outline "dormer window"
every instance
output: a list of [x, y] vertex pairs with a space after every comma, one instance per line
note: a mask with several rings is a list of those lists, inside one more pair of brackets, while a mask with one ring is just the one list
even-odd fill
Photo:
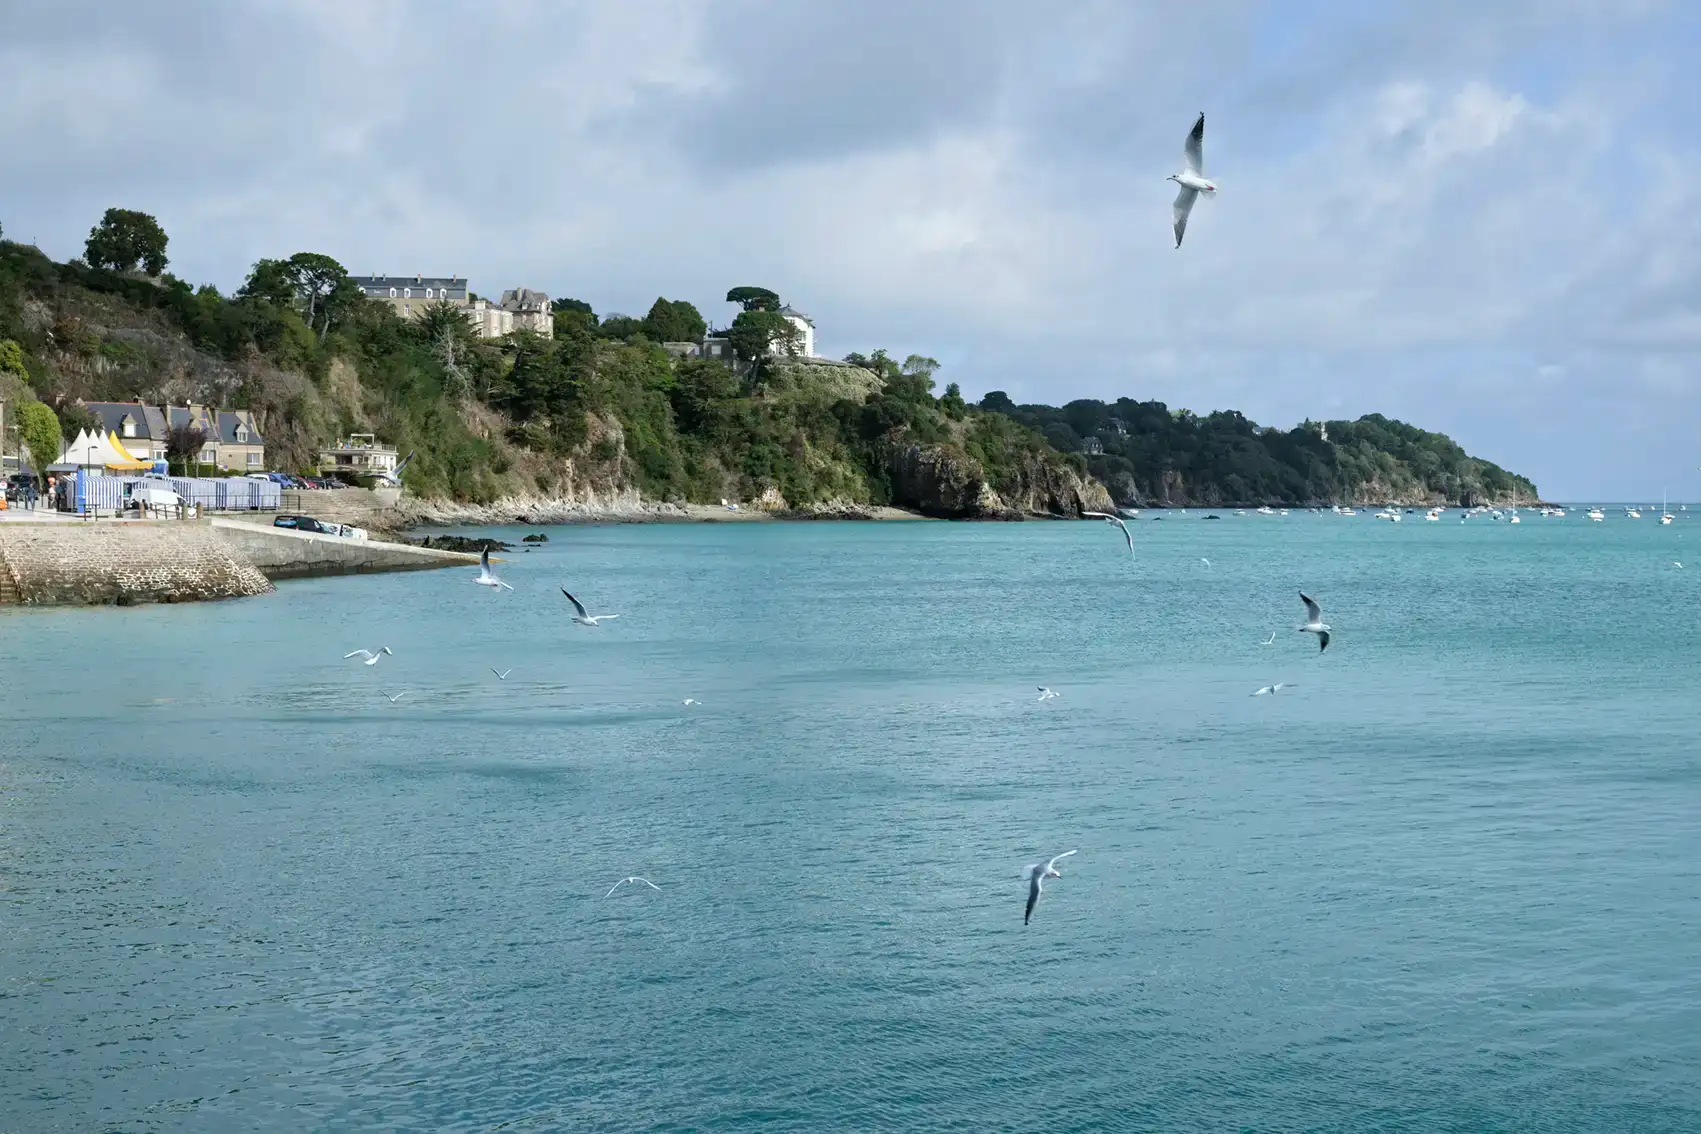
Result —
[[125, 415], [121, 421], [121, 435], [125, 438], [132, 438], [136, 437], [136, 422], [129, 415]]
[[404, 298], [411, 298], [411, 288], [403, 288], [403, 294]]
[[433, 289], [428, 286], [425, 290], [425, 298], [429, 300], [433, 298]]
[[235, 438], [237, 443], [246, 444], [248, 440], [248, 432], [244, 424], [238, 423], [235, 430]]
[[398, 293], [396, 288], [393, 287], [389, 289], [389, 298], [397, 298]]

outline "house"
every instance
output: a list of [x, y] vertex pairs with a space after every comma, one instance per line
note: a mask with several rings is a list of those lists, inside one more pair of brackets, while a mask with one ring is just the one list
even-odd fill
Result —
[[512, 315], [512, 328], [529, 330], [546, 337], [553, 337], [553, 312], [550, 299], [545, 293], [529, 288], [522, 287], [504, 291], [499, 307]]
[[393, 475], [397, 465], [397, 451], [394, 447], [378, 443], [374, 434], [351, 434], [337, 445], [321, 451], [319, 471], [323, 475], [349, 474], [354, 475]]
[[705, 337], [698, 346], [697, 357], [711, 359], [730, 365], [735, 361], [735, 353], [729, 338], [716, 335], [711, 335]]
[[226, 471], [242, 472], [262, 470], [265, 466], [264, 443], [250, 411], [217, 410], [203, 405], [188, 405], [175, 407], [167, 405], [163, 411], [169, 429], [187, 426], [199, 429], [206, 439], [197, 460], [201, 463], [213, 465]]
[[[797, 356], [803, 358], [811, 358], [815, 356], [815, 328], [812, 318], [788, 304], [780, 308], [778, 313], [786, 318], [798, 330], [797, 347]], [[787, 353], [785, 349], [777, 345], [770, 352], [778, 356]]]
[[114, 434], [125, 450], [141, 461], [165, 460], [168, 426], [165, 415], [161, 408], [137, 402], [84, 402], [84, 406], [93, 415], [100, 426], [100, 432]]
[[1083, 441], [1081, 450], [1085, 455], [1092, 456], [1103, 455], [1104, 447], [1100, 438], [1095, 435], [1086, 437]]
[[386, 303], [404, 319], [418, 319], [430, 305], [443, 302], [451, 303], [461, 310], [480, 338], [499, 338], [516, 329], [526, 329], [553, 338], [553, 314], [548, 295], [534, 289], [521, 287], [505, 291], [501, 301], [494, 303], [470, 292], [467, 281], [460, 277], [426, 277], [417, 273], [414, 277], [392, 277], [381, 275], [349, 277], [370, 300]]

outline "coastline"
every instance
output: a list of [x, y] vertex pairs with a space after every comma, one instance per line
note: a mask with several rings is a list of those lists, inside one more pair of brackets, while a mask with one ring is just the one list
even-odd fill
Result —
[[442, 499], [402, 498], [396, 509], [399, 528], [406, 529], [423, 526], [444, 527], [646, 523], [760, 523], [834, 521], [903, 522], [933, 519], [911, 510], [839, 501], [798, 509], [744, 505], [735, 510], [716, 505], [671, 503], [639, 500], [634, 493], [609, 499], [539, 498], [502, 498], [485, 505]]

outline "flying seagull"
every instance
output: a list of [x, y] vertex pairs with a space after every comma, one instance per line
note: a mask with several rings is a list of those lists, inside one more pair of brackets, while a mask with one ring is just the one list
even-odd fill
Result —
[[1191, 211], [1200, 191], [1215, 195], [1218, 186], [1204, 178], [1202, 148], [1204, 129], [1204, 113], [1201, 112], [1185, 143], [1184, 152], [1185, 169], [1180, 173], [1170, 175], [1167, 179], [1177, 182], [1181, 189], [1173, 204], [1172, 217], [1177, 250], [1181, 245]]
[[1273, 631], [1269, 638], [1260, 644], [1264, 646], [1269, 646], [1274, 643], [1276, 636], [1276, 632]]
[[1039, 686], [1040, 696], [1036, 699], [1042, 702], [1046, 700], [1055, 698], [1061, 696], [1047, 687]]
[[376, 479], [380, 482], [391, 487], [401, 487], [401, 475], [415, 454], [411, 450], [408, 455], [404, 458], [390, 471], [378, 473]]
[[497, 590], [504, 588], [513, 591], [512, 587], [501, 580], [490, 569], [489, 548], [487, 547], [481, 552], [480, 567], [480, 575], [473, 581], [480, 585], [489, 586]]
[[390, 647], [382, 646], [376, 652], [363, 649], [357, 650], [344, 655], [344, 660], [357, 657], [364, 659], [362, 663], [368, 666], [376, 665], [382, 655], [392, 655]]
[[701, 704], [701, 702], [688, 697], [682, 700], [682, 706], [696, 706]]
[[584, 625], [595, 627], [600, 621], [617, 618], [618, 614], [589, 615], [583, 604], [563, 588], [561, 588], [563, 594], [572, 604], [576, 611], [573, 622]]
[[1127, 525], [1120, 516], [1093, 511], [1083, 511], [1082, 516], [1103, 519], [1108, 523], [1119, 527], [1124, 535], [1131, 555], [1134, 553], [1134, 546], [1130, 530]]
[[619, 886], [628, 883], [642, 883], [659, 892], [660, 888], [656, 886], [647, 879], [637, 876], [631, 876], [618, 881], [605, 896], [605, 899], [612, 896]]
[[1328, 648], [1330, 640], [1330, 626], [1322, 622], [1322, 615], [1319, 605], [1312, 599], [1301, 592], [1300, 597], [1306, 608], [1308, 619], [1307, 623], [1296, 628], [1300, 632], [1317, 633], [1320, 645], [1320, 653]]
[[392, 696], [386, 692], [382, 691], [389, 701], [389, 702], [393, 704], [400, 700], [406, 693], [406, 689]]
[[1281, 689], [1292, 687], [1293, 683], [1282, 682], [1278, 682], [1272, 685], [1263, 687], [1255, 691], [1252, 695], [1259, 696], [1278, 693]]
[[1211, 561], [1205, 557], [1201, 557], [1201, 561], [1208, 569], [1211, 568]]
[[1036, 904], [1043, 890], [1043, 879], [1048, 877], [1061, 878], [1061, 873], [1056, 868], [1056, 864], [1063, 858], [1076, 854], [1077, 850], [1070, 850], [1055, 857], [1044, 864], [1034, 863], [1026, 868], [1024, 875], [1029, 881], [1029, 889], [1024, 916], [1024, 925], [1028, 924]]
[[499, 671], [492, 667], [491, 668], [491, 672], [497, 676], [499, 680], [505, 680], [508, 675], [512, 672], [512, 667], [505, 671]]

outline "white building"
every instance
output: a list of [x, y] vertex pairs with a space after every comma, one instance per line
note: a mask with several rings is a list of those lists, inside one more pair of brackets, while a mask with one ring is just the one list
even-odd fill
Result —
[[[788, 304], [779, 309], [779, 313], [798, 329], [797, 350], [798, 356], [804, 358], [815, 358], [815, 328], [812, 318]], [[785, 354], [784, 348], [777, 344], [773, 349], [774, 354]]]
[[369, 299], [388, 303], [405, 319], [417, 319], [431, 304], [447, 301], [459, 308], [479, 336], [488, 339], [500, 338], [516, 329], [528, 329], [546, 337], [553, 337], [553, 316], [549, 296], [539, 291], [524, 287], [506, 290], [500, 302], [474, 297], [462, 277], [426, 277], [417, 274], [413, 277], [391, 277], [380, 275], [350, 277]]

